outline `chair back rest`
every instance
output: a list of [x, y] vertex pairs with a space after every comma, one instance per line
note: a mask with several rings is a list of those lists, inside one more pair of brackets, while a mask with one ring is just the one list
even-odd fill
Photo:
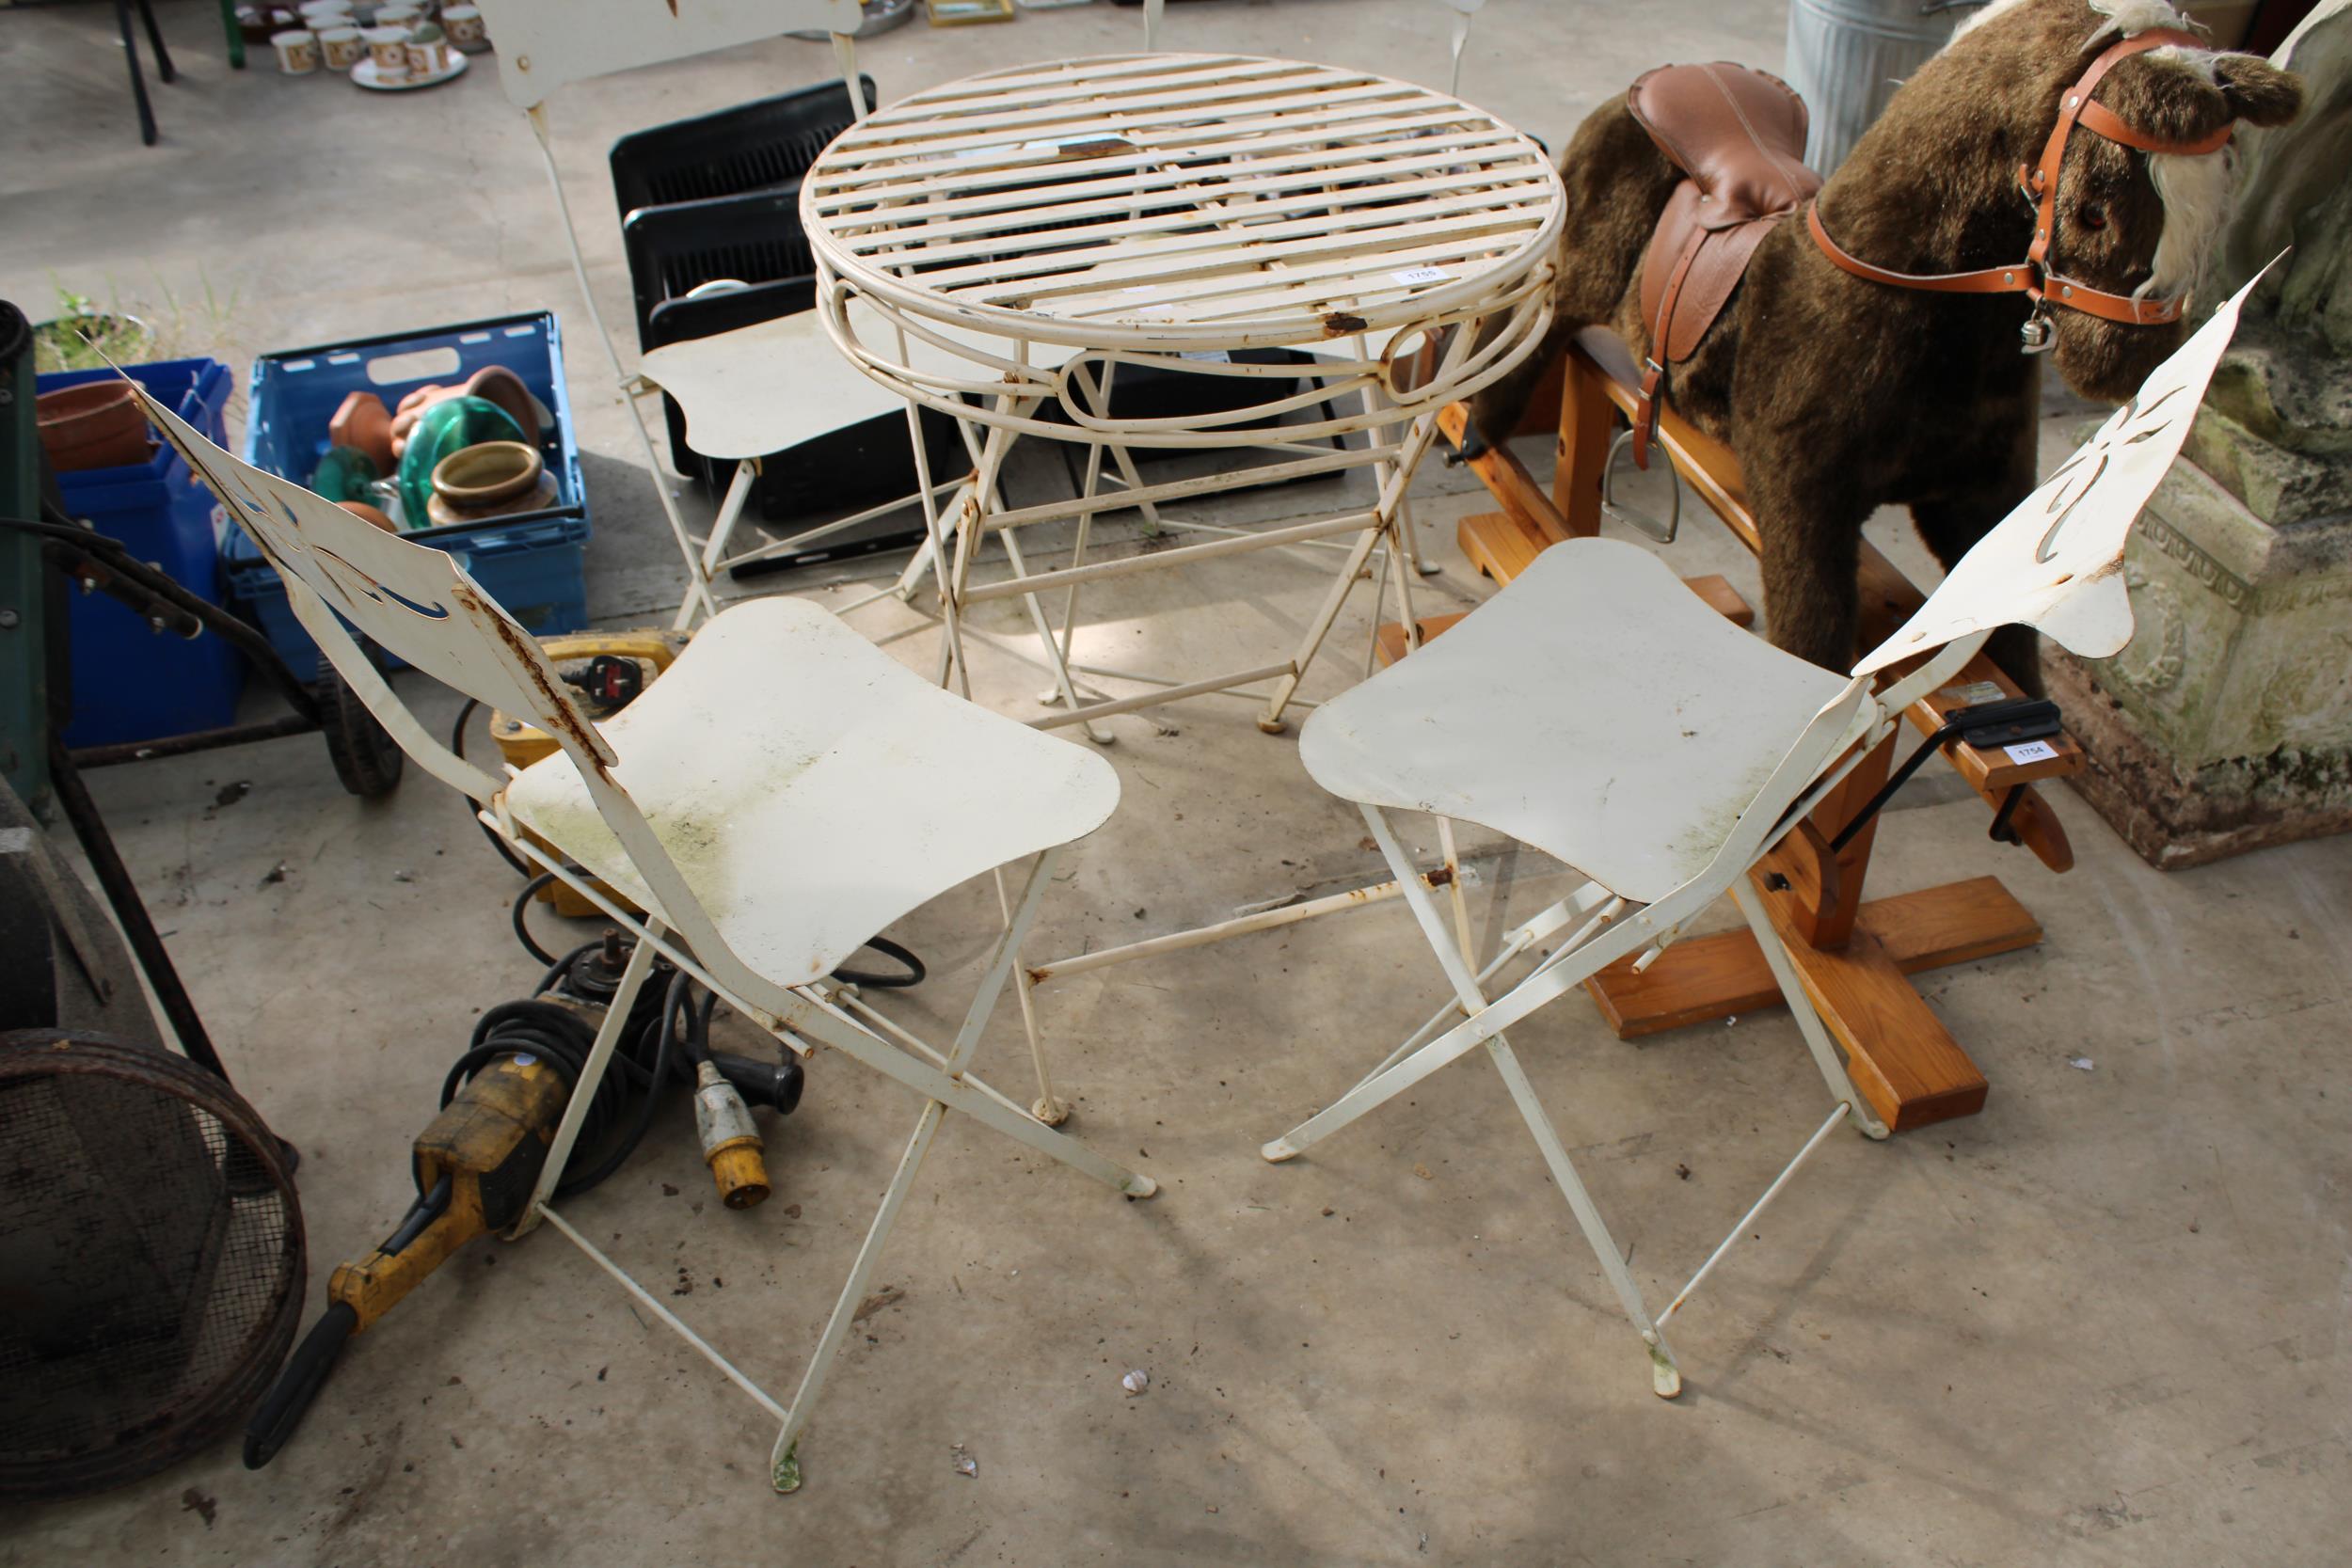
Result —
[[1651, 911], [1667, 924], [1680, 923], [1712, 905], [1784, 833], [1797, 805], [1830, 775], [1840, 758], [1868, 735], [1881, 711], [1870, 700], [1872, 681], [1859, 674], [1820, 707], [1744, 808], [1705, 869], [1658, 903]]
[[862, 21], [859, 0], [485, 0], [480, 8], [495, 46], [502, 86], [511, 102], [523, 109], [532, 109], [561, 87], [594, 77], [681, 59], [796, 31], [820, 31], [853, 36]]
[[2094, 436], [1964, 556], [1909, 622], [1855, 667], [1855, 674], [1868, 674], [1961, 640], [2014, 623], [2033, 626], [2080, 657], [2098, 658], [2117, 654], [2130, 639], [2134, 621], [2121, 566], [2129, 531], [2180, 451], [2195, 414], [2257, 275], [2147, 378], [2133, 399], [2115, 411]]
[[133, 383], [148, 417], [246, 531], [286, 583], [291, 606], [342, 675], [421, 768], [486, 803], [499, 782], [454, 756], [428, 736], [339, 623], [336, 614], [425, 674], [550, 735], [578, 768], [591, 799], [660, 905], [660, 915], [704, 963], [739, 994], [763, 997], [774, 991], [729, 949], [633, 800], [612, 774], [619, 757], [570, 696], [540, 645], [451, 555], [387, 532], [298, 485], [238, 461]]
[[537, 643], [449, 554], [386, 531], [284, 478], [252, 467], [224, 451], [152, 399], [143, 398], [149, 418], [182, 453], [284, 579], [300, 582], [369, 639], [448, 687], [537, 726], [609, 765], [616, 758], [570, 698]]

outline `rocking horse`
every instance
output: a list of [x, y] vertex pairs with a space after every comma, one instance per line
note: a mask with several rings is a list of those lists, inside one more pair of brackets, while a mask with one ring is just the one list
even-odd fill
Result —
[[[1611, 462], [1625, 445], [1643, 467], [1656, 450], [1759, 556], [1771, 641], [1810, 661], [1840, 670], [1916, 608], [1919, 594], [1860, 533], [1878, 506], [1906, 504], [1927, 546], [1948, 567], [2035, 487], [2041, 353], [2080, 395], [2118, 402], [2182, 341], [2187, 293], [2229, 197], [2228, 139], [2234, 123], [2282, 124], [2300, 109], [2300, 82], [2254, 56], [2215, 52], [2162, 0], [1996, 0], [1913, 77], [1826, 184], [1801, 164], [1805, 110], [1784, 83], [1731, 64], [1664, 67], [1587, 117], [1560, 159], [1568, 198], [1551, 342], [1443, 425], [1504, 508], [1462, 524], [1465, 553], [1505, 582], [1550, 542], [1598, 532]], [[1891, 741], [1788, 839], [1757, 879], [1867, 1095], [1898, 1130], [1978, 1110], [1986, 1084], [1903, 976], [2039, 942], [2033, 918], [1991, 877], [1865, 905], [1859, 895]], [[2081, 752], [2060, 733], [2031, 748], [1967, 742], [1945, 722], [1956, 706], [2040, 689], [2033, 633], [2012, 627], [1953, 687], [1921, 700], [1910, 715], [1995, 811], [1994, 837], [2028, 845], [2055, 871], [2072, 864], [2061, 831], [2030, 784], [2080, 768]], [[1754, 942], [1738, 935], [1678, 946], [1644, 974], [1603, 973], [1590, 989], [1625, 1037], [1753, 1008], [1771, 994]], [[1565, 361], [1558, 473], [1548, 497], [1502, 446]]]

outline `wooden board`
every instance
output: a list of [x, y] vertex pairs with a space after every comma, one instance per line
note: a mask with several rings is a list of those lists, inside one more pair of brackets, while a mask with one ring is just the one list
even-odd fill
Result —
[[[1947, 752], [1956, 769], [1980, 794], [1995, 799], [2012, 785], [2080, 773], [2087, 765], [2087, 757], [2078, 743], [2062, 733], [2047, 740], [2056, 756], [2027, 763], [2015, 762], [2000, 748], [1980, 749], [1962, 744], [1949, 745]], [[1952, 708], [1965, 705], [1957, 689], [1986, 682], [1999, 688], [2004, 698], [2021, 697], [2022, 689], [1988, 657], [1980, 654], [1966, 665], [1949, 688], [1924, 695], [1908, 716], [1915, 727], [1931, 734]]]
[[1499, 584], [1507, 584], [1531, 566], [1536, 556], [1553, 541], [1521, 524], [1503, 513], [1480, 513], [1464, 517], [1457, 527], [1457, 543], [1474, 568]]
[[[1586, 984], [1605, 1020], [1620, 1038], [1629, 1039], [1781, 1005], [1767, 963], [1749, 932], [1742, 928], [1675, 943], [1645, 972], [1635, 974], [1629, 958], [1603, 971]], [[1872, 935], [1898, 968], [1907, 975], [2035, 945], [2042, 936], [2039, 923], [1995, 877], [1985, 876], [1918, 892], [1864, 902], [1856, 927]]]
[[[1518, 530], [1539, 548], [1571, 536], [1549, 496], [1507, 446], [1494, 445], [1467, 462]], [[1466, 406], [1455, 403], [1439, 411], [1438, 429], [1458, 451], [1469, 425]]]
[[[1978, 1111], [1987, 1095], [1986, 1080], [1905, 978], [1910, 974], [2028, 947], [2042, 940], [2041, 927], [1996, 879], [1989, 876], [1862, 904], [1855, 931], [1842, 952], [1820, 952], [1792, 942], [1793, 958], [1827, 1026], [1848, 1052], [1855, 1083], [1888, 1126], [1902, 1131]], [[1676, 943], [1641, 974], [1621, 961], [1586, 983], [1603, 1017], [1623, 1039], [1782, 1006], [1779, 991], [1751, 933], [1741, 929]], [[1787, 895], [1766, 895], [1768, 909], [1787, 905]]]

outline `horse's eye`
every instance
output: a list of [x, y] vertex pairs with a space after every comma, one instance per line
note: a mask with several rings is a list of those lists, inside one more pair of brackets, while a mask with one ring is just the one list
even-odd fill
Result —
[[2108, 222], [2108, 214], [2104, 202], [2090, 201], [2083, 204], [2078, 210], [2078, 219], [2085, 228], [2095, 230], [2105, 229]]

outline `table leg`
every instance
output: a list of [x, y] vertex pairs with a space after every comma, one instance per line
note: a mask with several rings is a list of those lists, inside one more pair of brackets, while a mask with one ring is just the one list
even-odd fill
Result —
[[1375, 524], [1359, 534], [1293, 658], [1292, 673], [1279, 680], [1257, 721], [1262, 731], [1275, 735], [1286, 728], [1284, 711], [1341, 611], [1374, 546], [1385, 538], [1392, 539], [1397, 510], [1438, 426], [1435, 413], [1417, 416], [1388, 476], [1375, 509]]

